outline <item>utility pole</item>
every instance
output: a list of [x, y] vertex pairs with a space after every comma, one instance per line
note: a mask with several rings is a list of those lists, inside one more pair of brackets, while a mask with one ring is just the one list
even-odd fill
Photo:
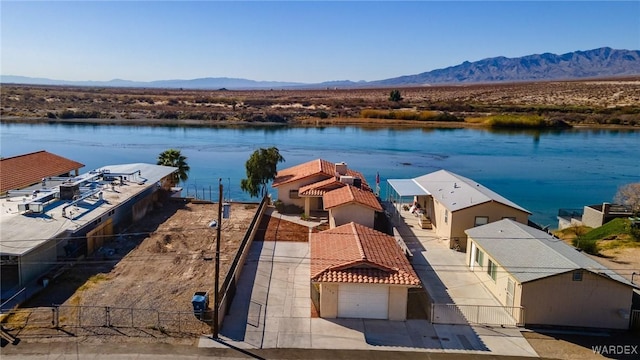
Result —
[[213, 322], [212, 333], [213, 331], [213, 338], [217, 339], [219, 335], [219, 292], [220, 250], [221, 229], [222, 213], [223, 189], [222, 178], [219, 178], [219, 198], [218, 207], [217, 230], [216, 240], [215, 257], [215, 274], [214, 297]]

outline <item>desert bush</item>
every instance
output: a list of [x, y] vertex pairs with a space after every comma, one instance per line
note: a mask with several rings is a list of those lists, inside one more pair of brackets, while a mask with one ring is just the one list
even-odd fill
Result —
[[101, 113], [97, 111], [85, 111], [81, 110], [77, 111], [69, 110], [65, 110], [59, 113], [58, 113], [57, 117], [61, 119], [69, 119], [78, 118], [82, 119], [101, 118]]
[[395, 89], [391, 91], [389, 97], [389, 101], [398, 102], [402, 100], [403, 99], [401, 94], [399, 90]]
[[599, 253], [599, 249], [596, 240], [592, 240], [582, 239], [579, 237], [575, 237], [572, 241], [573, 246], [589, 254], [594, 255], [598, 255]]
[[484, 123], [492, 127], [499, 127], [522, 128], [536, 128], [547, 127], [548, 125], [544, 118], [538, 115], [497, 115], [493, 116], [490, 116]]

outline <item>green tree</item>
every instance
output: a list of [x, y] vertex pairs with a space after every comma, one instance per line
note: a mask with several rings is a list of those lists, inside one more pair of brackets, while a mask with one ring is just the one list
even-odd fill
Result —
[[157, 165], [162, 165], [166, 166], [177, 167], [178, 171], [174, 173], [172, 181], [174, 185], [178, 184], [180, 181], [185, 182], [188, 178], [188, 173], [190, 170], [190, 168], [186, 161], [188, 159], [181, 154], [180, 150], [172, 149], [168, 149], [163, 152], [158, 156]]
[[390, 92], [389, 99], [391, 101], [398, 102], [402, 100], [403, 99], [399, 90], [395, 89]]
[[245, 164], [247, 178], [241, 180], [240, 186], [242, 190], [248, 193], [253, 197], [264, 196], [267, 192], [267, 184], [276, 177], [277, 171], [277, 163], [286, 161], [275, 146], [268, 148], [259, 148], [258, 150], [254, 151]]

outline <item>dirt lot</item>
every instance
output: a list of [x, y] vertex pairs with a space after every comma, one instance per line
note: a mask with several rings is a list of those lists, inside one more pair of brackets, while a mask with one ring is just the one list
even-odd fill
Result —
[[[45, 289], [32, 299], [5, 325], [12, 335], [18, 336], [23, 342], [55, 342], [81, 339], [84, 343], [100, 343], [127, 342], [193, 345], [201, 334], [210, 333], [210, 325], [196, 319], [193, 313], [191, 299], [194, 292], [204, 290], [211, 292], [214, 285], [215, 229], [208, 226], [212, 219], [217, 219], [217, 204], [188, 202], [183, 200], [166, 200], [163, 204], [120, 236], [105, 245], [101, 252], [77, 264], [55, 280]], [[222, 284], [249, 224], [257, 209], [257, 204], [232, 203], [230, 217], [222, 221], [220, 284]], [[268, 215], [272, 210], [268, 211], [261, 220], [255, 240], [308, 241], [309, 228]], [[61, 329], [52, 328], [52, 304], [61, 304], [59, 318]], [[106, 326], [106, 316], [111, 326]]]
[[[49, 328], [27, 327], [12, 334], [33, 341], [46, 341], [69, 340], [64, 334], [85, 337], [85, 341], [115, 341], [109, 336], [117, 336], [116, 341], [156, 341], [176, 343], [192, 343], [199, 334], [210, 332], [208, 325], [197, 320], [193, 315], [191, 299], [195, 291], [212, 291], [214, 285], [215, 251], [216, 230], [208, 226], [212, 219], [217, 219], [217, 205], [173, 200], [168, 200], [143, 220], [128, 229], [127, 233], [102, 247], [114, 251], [105, 251], [81, 262], [55, 280], [39, 295], [27, 303], [24, 307], [50, 319], [50, 307], [43, 312], [38, 308], [62, 303], [60, 319], [64, 332], [59, 332]], [[222, 221], [220, 281], [221, 285], [249, 224], [257, 209], [257, 204], [232, 203], [230, 217]], [[162, 311], [162, 315], [155, 312], [134, 312], [129, 316], [155, 316], [164, 318], [160, 327], [155, 325], [113, 328], [104, 327], [105, 306], [124, 309], [111, 309], [111, 323], [122, 321], [128, 323], [128, 319], [118, 319], [129, 312], [123, 308], [152, 309]], [[76, 306], [88, 306], [79, 310]], [[36, 322], [35, 315], [32, 324]]]

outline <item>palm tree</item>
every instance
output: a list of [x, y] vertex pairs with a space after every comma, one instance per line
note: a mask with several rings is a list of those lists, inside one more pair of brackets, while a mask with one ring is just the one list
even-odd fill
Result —
[[185, 182], [188, 178], [188, 173], [190, 168], [186, 162], [186, 157], [181, 154], [180, 150], [172, 149], [168, 149], [161, 153], [158, 157], [157, 165], [169, 166], [179, 168], [175, 173], [174, 171], [172, 180], [174, 185], [177, 185], [180, 181]]

